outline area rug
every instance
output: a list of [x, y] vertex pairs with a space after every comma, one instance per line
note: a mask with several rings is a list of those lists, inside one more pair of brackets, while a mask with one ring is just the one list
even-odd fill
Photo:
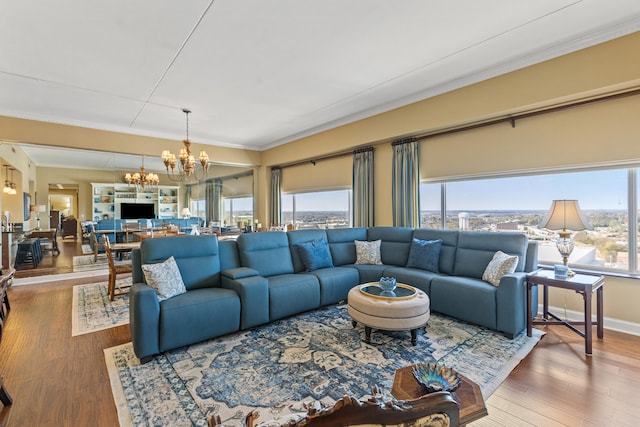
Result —
[[329, 405], [347, 395], [361, 398], [369, 395], [371, 386], [376, 385], [387, 391], [391, 390], [395, 369], [419, 362], [436, 362], [452, 367], [478, 384], [485, 398], [489, 397], [517, 364], [527, 355], [539, 340], [542, 333], [535, 330], [532, 338], [522, 335], [512, 340], [490, 330], [433, 313], [425, 333], [419, 333], [417, 346], [411, 346], [408, 332], [373, 332], [371, 345], [364, 343], [364, 329], [359, 326], [353, 329], [346, 305], [328, 307], [259, 327], [165, 353], [140, 366], [130, 343], [104, 350], [121, 426], [160, 425], [206, 425], [206, 420], [217, 414], [227, 426], [242, 426], [244, 415], [253, 410], [260, 412], [260, 421], [298, 410], [303, 411], [306, 404], [317, 401]]
[[[73, 286], [72, 310], [72, 336], [75, 336], [98, 331], [130, 323], [129, 322], [129, 312], [128, 295], [117, 296], [114, 301], [110, 301], [107, 288], [107, 282], [80, 285]], [[131, 277], [116, 280], [116, 286], [119, 286], [131, 284]]]
[[[73, 256], [73, 272], [89, 271], [96, 270], [108, 269], [108, 263], [107, 259], [106, 254], [98, 254], [97, 259], [98, 260], [94, 260], [94, 254], [89, 255]], [[115, 260], [115, 264], [126, 263], [130, 263], [130, 260]]]

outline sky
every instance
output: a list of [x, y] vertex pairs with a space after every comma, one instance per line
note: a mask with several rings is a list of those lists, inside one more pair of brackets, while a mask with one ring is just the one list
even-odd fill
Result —
[[[627, 209], [627, 169], [613, 169], [609, 170], [587, 171], [526, 176], [520, 177], [481, 179], [447, 183], [447, 210], [548, 210], [553, 200], [560, 199], [577, 199], [582, 210]], [[348, 210], [349, 198], [347, 190], [296, 194], [296, 211], [317, 211]], [[440, 210], [440, 184], [422, 184], [421, 189], [421, 210]], [[283, 196], [282, 211], [292, 211], [291, 195]]]

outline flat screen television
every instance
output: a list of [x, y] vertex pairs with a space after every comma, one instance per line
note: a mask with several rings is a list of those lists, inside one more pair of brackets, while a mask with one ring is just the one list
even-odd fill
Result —
[[120, 208], [120, 219], [151, 219], [155, 218], [155, 204], [151, 203], [121, 203]]

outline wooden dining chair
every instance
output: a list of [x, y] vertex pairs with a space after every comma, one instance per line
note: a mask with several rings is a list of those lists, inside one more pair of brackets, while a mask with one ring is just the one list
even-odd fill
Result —
[[[99, 242], [98, 239], [97, 235], [95, 231], [91, 231], [90, 236], [91, 241], [92, 239], [93, 246], [94, 258], [94, 262], [97, 262], [98, 255], [100, 251], [100, 249], [105, 247], [104, 242]], [[108, 240], [104, 234], [103, 235], [103, 239], [107, 241], [109, 241]]]
[[120, 274], [132, 273], [132, 263], [120, 264], [115, 264], [114, 258], [111, 249], [110, 243], [106, 235], [103, 235], [104, 244], [108, 262], [109, 269], [108, 290], [110, 300], [113, 301], [116, 295], [122, 295], [128, 293], [129, 289], [131, 285], [120, 286], [116, 287], [116, 283], [117, 275]]

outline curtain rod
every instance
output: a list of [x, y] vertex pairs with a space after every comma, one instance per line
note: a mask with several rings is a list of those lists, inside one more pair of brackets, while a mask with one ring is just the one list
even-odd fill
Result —
[[543, 108], [539, 110], [511, 115], [482, 122], [470, 123], [469, 124], [415, 136], [413, 138], [420, 140], [467, 131], [490, 126], [502, 123], [509, 122], [514, 129], [518, 120], [553, 113], [597, 103], [607, 101], [620, 99], [632, 96], [640, 95], [640, 89], [635, 89], [630, 91], [602, 96], [584, 100], [575, 101], [562, 105]]
[[[588, 99], [575, 101], [562, 105], [553, 106], [530, 112], [517, 113], [509, 116], [492, 119], [487, 121], [477, 122], [473, 122], [460, 126], [408, 137], [398, 137], [392, 138], [391, 146], [393, 146], [415, 141], [419, 141], [430, 138], [462, 132], [490, 126], [507, 122], [514, 128], [517, 120], [558, 112], [574, 108], [611, 100], [621, 99], [632, 96], [640, 95], [640, 89], [634, 89], [629, 91], [607, 95], [603, 95]], [[295, 162], [284, 165], [273, 166], [271, 169], [282, 169], [287, 167], [296, 166], [308, 163], [315, 165], [317, 161], [327, 160], [353, 154], [361, 150], [368, 151], [369, 149], [373, 150], [373, 146], [388, 143], [389, 139], [383, 141], [371, 142], [362, 147], [357, 149], [302, 161]]]

